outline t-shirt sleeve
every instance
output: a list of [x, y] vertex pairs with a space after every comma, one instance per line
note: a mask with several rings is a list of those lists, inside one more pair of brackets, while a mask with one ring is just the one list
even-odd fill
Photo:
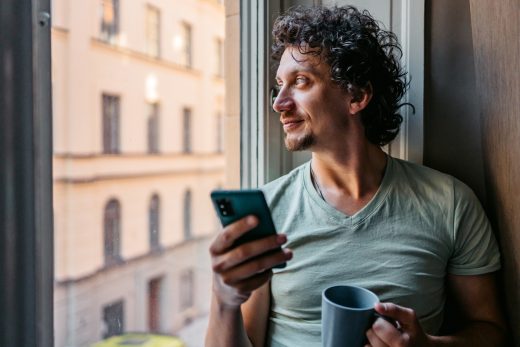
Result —
[[488, 219], [480, 203], [473, 192], [465, 185], [461, 182], [455, 180], [454, 185], [453, 237], [453, 252], [448, 264], [448, 272], [455, 275], [479, 275], [495, 271], [500, 269], [500, 255], [497, 243]]

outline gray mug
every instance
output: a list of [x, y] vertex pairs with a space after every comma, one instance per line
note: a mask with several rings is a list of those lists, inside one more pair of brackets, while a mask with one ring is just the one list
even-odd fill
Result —
[[379, 301], [378, 297], [372, 292], [361, 287], [345, 285], [336, 285], [325, 289], [322, 293], [322, 346], [327, 347], [362, 347], [366, 342], [366, 332], [373, 323], [377, 316], [374, 307]]

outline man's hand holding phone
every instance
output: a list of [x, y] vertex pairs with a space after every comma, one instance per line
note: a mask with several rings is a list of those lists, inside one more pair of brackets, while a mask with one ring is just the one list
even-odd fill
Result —
[[254, 215], [249, 215], [226, 226], [217, 236], [210, 247], [210, 252], [214, 276], [213, 287], [214, 292], [221, 304], [238, 307], [248, 299], [253, 291], [267, 282], [272, 276], [271, 268], [284, 263], [292, 258], [292, 251], [280, 247], [287, 241], [286, 234], [274, 234], [235, 246], [234, 244], [237, 239], [256, 227], [259, 221]]

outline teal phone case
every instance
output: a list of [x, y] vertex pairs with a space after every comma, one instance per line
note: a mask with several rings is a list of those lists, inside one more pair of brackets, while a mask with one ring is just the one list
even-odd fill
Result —
[[[258, 225], [235, 241], [234, 246], [240, 245], [244, 243], [263, 238], [267, 236], [276, 234], [276, 229], [272, 219], [270, 211], [262, 191], [258, 189], [251, 189], [249, 190], [216, 190], [211, 192], [211, 198], [217, 214], [223, 226], [224, 227], [248, 215], [255, 215], [259, 221]], [[285, 263], [275, 267], [285, 267]]]

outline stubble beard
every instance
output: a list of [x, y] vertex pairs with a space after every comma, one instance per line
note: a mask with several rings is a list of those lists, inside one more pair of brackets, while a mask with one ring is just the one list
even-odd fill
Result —
[[313, 134], [311, 133], [307, 133], [297, 137], [293, 137], [289, 136], [286, 133], [285, 140], [285, 144], [286, 148], [290, 151], [301, 151], [308, 150], [315, 142], [315, 138]]

